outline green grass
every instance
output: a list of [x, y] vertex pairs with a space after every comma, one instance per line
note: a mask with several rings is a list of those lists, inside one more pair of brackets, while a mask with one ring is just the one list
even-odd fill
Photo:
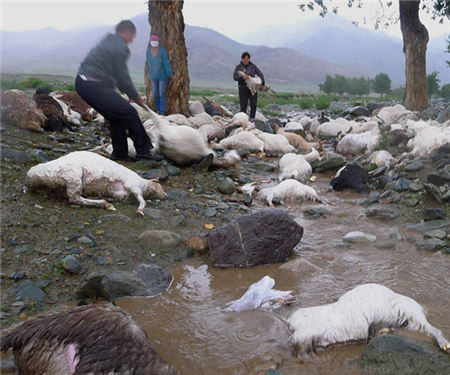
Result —
[[2, 90], [15, 89], [23, 90], [41, 88], [47, 88], [52, 91], [57, 90], [66, 90], [75, 91], [75, 83], [64, 83], [56, 81], [51, 81], [43, 79], [36, 77], [31, 77], [24, 79], [20, 80], [15, 78], [7, 78], [1, 77], [0, 85]]

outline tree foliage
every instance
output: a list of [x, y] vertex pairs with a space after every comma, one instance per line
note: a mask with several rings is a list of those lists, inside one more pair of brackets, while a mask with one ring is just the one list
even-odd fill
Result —
[[373, 83], [373, 88], [376, 93], [385, 94], [391, 91], [391, 80], [388, 75], [389, 74], [383, 73], [378, 73], [375, 77]]
[[448, 100], [450, 100], [450, 84], [446, 84], [444, 85], [443, 85], [440, 91], [440, 96]]
[[437, 77], [437, 76], [439, 72], [435, 71], [434, 70], [431, 74], [427, 75], [427, 92], [429, 96], [435, 95], [439, 93], [439, 84], [440, 80]]
[[319, 84], [319, 89], [327, 94], [335, 93], [340, 94], [347, 93], [353, 95], [365, 95], [369, 94], [373, 85], [373, 81], [371, 79], [367, 79], [363, 77], [355, 77], [351, 78], [340, 75], [335, 75], [334, 77], [327, 75], [323, 84]]

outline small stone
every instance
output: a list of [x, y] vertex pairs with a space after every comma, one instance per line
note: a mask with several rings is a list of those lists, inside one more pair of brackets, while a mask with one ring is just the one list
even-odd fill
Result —
[[207, 247], [205, 241], [199, 237], [192, 237], [187, 239], [186, 240], [186, 244], [188, 247], [201, 254], [205, 253]]
[[87, 245], [92, 247], [96, 245], [95, 244], [89, 237], [85, 236], [82, 236], [78, 238], [77, 241], [78, 242], [82, 244]]
[[343, 239], [344, 241], [352, 243], [358, 243], [373, 242], [377, 239], [375, 235], [373, 235], [358, 231], [353, 231], [355, 232], [350, 232], [345, 235]]
[[79, 274], [82, 272], [83, 268], [81, 263], [72, 255], [67, 255], [62, 261], [62, 265], [65, 270], [71, 273], [75, 274]]

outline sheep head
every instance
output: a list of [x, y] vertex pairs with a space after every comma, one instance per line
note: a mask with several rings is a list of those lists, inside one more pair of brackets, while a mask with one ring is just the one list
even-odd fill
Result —
[[145, 192], [144, 193], [144, 197], [155, 197], [159, 199], [163, 199], [167, 198], [167, 194], [164, 191], [158, 180], [153, 179], [148, 181]]

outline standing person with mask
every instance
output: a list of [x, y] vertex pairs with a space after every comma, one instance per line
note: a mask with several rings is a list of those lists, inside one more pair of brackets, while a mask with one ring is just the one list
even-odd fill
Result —
[[91, 50], [80, 66], [76, 79], [76, 90], [83, 99], [110, 122], [111, 141], [113, 148], [111, 160], [134, 161], [128, 155], [127, 133], [133, 141], [137, 155], [137, 160], [162, 160], [162, 156], [151, 152], [152, 144], [135, 109], [120, 95], [115, 91], [116, 87], [139, 105], [143, 107], [145, 103], [134, 87], [129, 74], [127, 63], [130, 51], [127, 45], [132, 42], [136, 35], [136, 27], [130, 20], [123, 20], [115, 27], [115, 34], [109, 33]]
[[150, 42], [151, 48], [147, 48], [146, 55], [147, 66], [151, 82], [151, 86], [153, 94], [156, 110], [159, 114], [166, 115], [166, 88], [168, 79], [172, 77], [173, 74], [169, 60], [167, 50], [159, 44], [159, 36], [153, 33], [150, 37]]
[[[238, 87], [240, 103], [240, 111], [246, 113], [248, 102], [250, 99], [250, 121], [254, 121], [256, 113], [257, 101], [257, 93], [252, 94], [246, 84], [246, 80], [250, 77], [255, 77], [255, 75], [258, 75], [262, 82], [260, 89], [265, 85], [265, 81], [264, 76], [257, 66], [250, 61], [250, 55], [248, 52], [244, 52], [241, 56], [241, 62], [235, 68], [233, 76], [233, 80], [238, 81]], [[238, 72], [242, 72], [241, 74]]]

